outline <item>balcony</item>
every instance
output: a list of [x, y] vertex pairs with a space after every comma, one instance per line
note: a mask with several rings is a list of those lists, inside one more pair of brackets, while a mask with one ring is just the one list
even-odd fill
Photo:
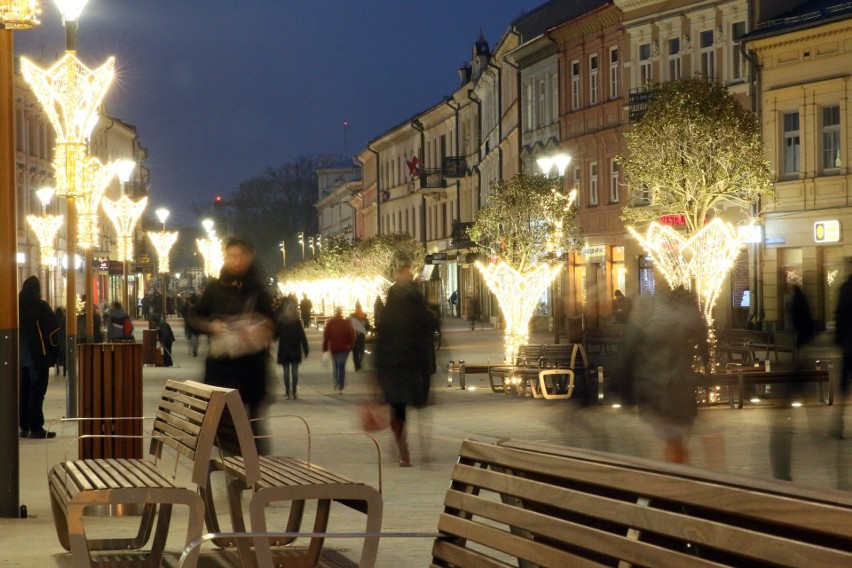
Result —
[[629, 122], [634, 123], [639, 122], [643, 117], [655, 93], [654, 86], [647, 86], [641, 88], [631, 89], [629, 96]]
[[420, 190], [438, 189], [442, 189], [446, 188], [446, 183], [444, 178], [443, 169], [422, 169], [420, 172]]
[[466, 173], [466, 159], [462, 156], [445, 156], [443, 159], [442, 170], [445, 178], [463, 178]]

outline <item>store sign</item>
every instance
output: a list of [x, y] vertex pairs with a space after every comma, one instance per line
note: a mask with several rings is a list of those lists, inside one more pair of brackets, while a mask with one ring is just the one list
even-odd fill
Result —
[[123, 275], [123, 262], [114, 260], [108, 260], [108, 269], [109, 275]]
[[427, 255], [426, 256], [425, 264], [444, 264], [452, 260], [446, 252], [437, 252]]
[[823, 221], [818, 221], [814, 223], [814, 240], [818, 243], [828, 243], [839, 242], [841, 238], [840, 224], [838, 220], [827, 220]]
[[766, 245], [782, 245], [786, 243], [785, 237], [781, 236], [775, 237], [766, 237], [764, 241]]
[[584, 246], [581, 250], [581, 255], [587, 257], [596, 257], [605, 256], [605, 245], [600, 245], [598, 246]]
[[659, 217], [658, 222], [660, 225], [669, 226], [682, 226], [686, 225], [686, 219], [685, 215], [681, 214], [671, 214], [669, 215], [663, 215]]

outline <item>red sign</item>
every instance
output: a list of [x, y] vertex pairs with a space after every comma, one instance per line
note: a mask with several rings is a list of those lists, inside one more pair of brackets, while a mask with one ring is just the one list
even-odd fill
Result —
[[664, 215], [660, 216], [658, 220], [659, 224], [666, 226], [681, 226], [686, 225], [686, 220], [685, 215], [681, 214], [672, 214], [670, 215]]

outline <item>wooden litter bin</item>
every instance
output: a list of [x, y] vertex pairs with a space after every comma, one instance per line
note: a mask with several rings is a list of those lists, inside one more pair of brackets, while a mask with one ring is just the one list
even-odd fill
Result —
[[142, 344], [143, 352], [143, 364], [146, 366], [155, 366], [157, 363], [157, 357], [156, 353], [157, 349], [157, 342], [158, 338], [157, 334], [157, 330], [145, 329], [143, 332], [143, 340]]
[[[82, 344], [77, 347], [78, 381], [78, 414], [80, 418], [105, 420], [84, 420], [79, 422], [78, 435], [92, 435], [141, 436], [143, 431], [143, 420], [109, 420], [113, 418], [142, 417], [142, 344], [129, 343], [116, 343]], [[85, 438], [78, 441], [78, 459], [105, 458], [142, 458], [143, 439], [139, 438]]]

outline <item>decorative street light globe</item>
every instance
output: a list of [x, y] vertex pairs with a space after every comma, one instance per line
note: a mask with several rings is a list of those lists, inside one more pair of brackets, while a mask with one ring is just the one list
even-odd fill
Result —
[[0, 22], [6, 30], [14, 30], [29, 29], [39, 24], [38, 16], [40, 12], [38, 0], [0, 0]]

